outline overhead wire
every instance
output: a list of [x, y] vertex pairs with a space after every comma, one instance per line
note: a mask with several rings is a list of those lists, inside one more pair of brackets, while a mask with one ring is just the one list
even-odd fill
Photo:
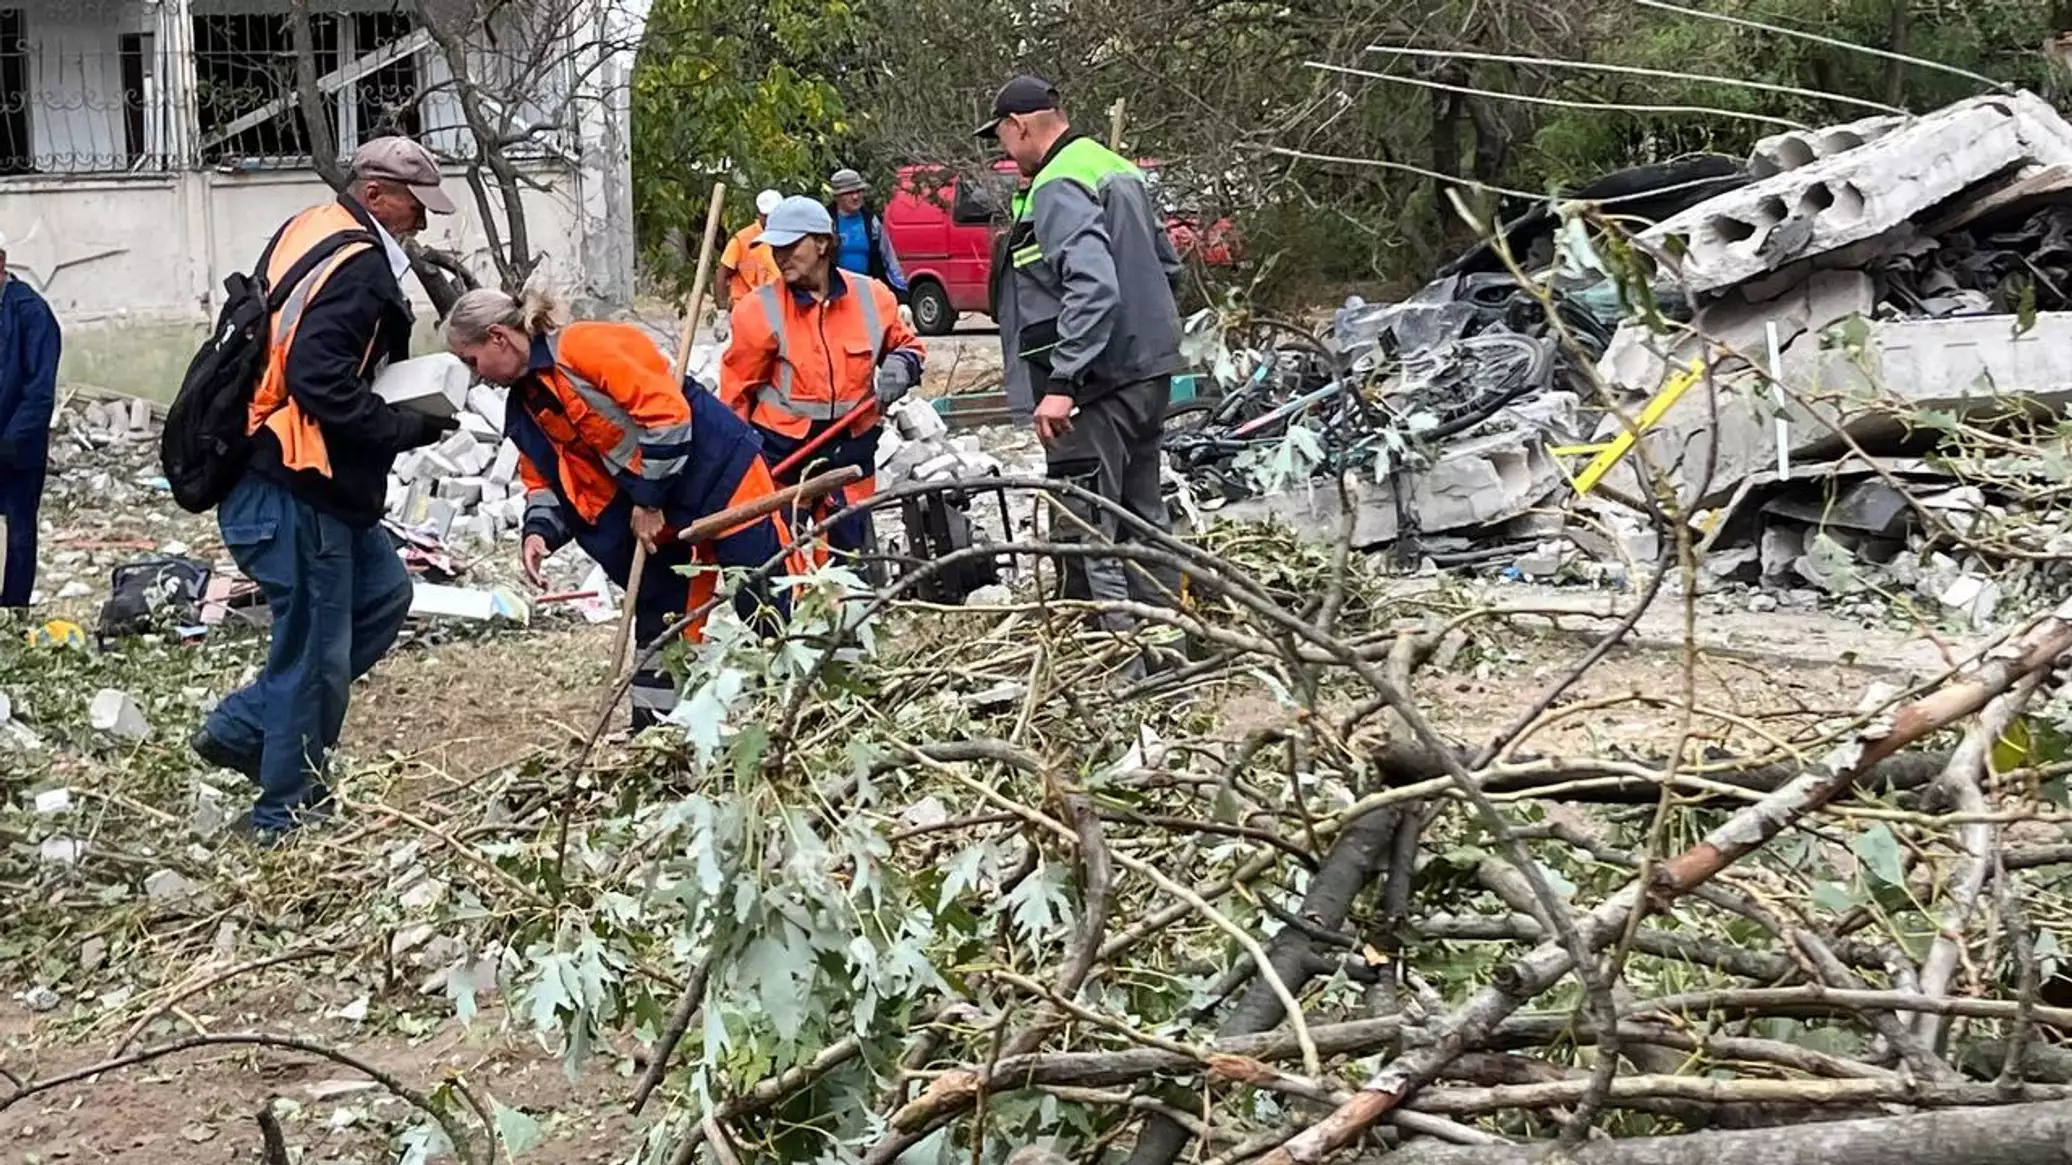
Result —
[[1898, 115], [1908, 115], [1907, 109], [1867, 99], [1801, 87], [1719, 75], [1693, 73], [1648, 67], [1455, 49], [1432, 49], [1379, 44], [1367, 46], [1366, 52], [1414, 57], [1484, 61], [1699, 82], [1807, 98]]
[[1708, 116], [1748, 121], [1798, 130], [1811, 128], [1802, 123], [1788, 118], [1703, 106], [1585, 101], [1506, 92], [1469, 86], [1462, 86], [1398, 74], [1390, 74], [1315, 61], [1307, 61], [1304, 66], [1323, 71], [1350, 75], [1437, 90], [1545, 106], [1612, 112]]

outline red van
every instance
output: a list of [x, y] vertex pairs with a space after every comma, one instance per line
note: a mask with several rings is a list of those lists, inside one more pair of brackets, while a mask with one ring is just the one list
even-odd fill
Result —
[[[884, 224], [908, 281], [916, 329], [925, 335], [947, 335], [962, 312], [991, 313], [991, 267], [994, 238], [1005, 226], [1019, 178], [1012, 161], [1003, 161], [977, 180], [945, 166], [913, 165], [898, 170], [896, 191], [883, 212]], [[1167, 214], [1166, 227], [1182, 258], [1194, 257], [1211, 266], [1233, 266], [1238, 256], [1235, 231], [1227, 219], [1201, 229], [1191, 216]], [[1155, 174], [1157, 162], [1140, 162], [1149, 174]]]

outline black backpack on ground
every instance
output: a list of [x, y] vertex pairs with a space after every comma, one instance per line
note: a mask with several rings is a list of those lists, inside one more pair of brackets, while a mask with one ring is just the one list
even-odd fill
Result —
[[256, 277], [234, 272], [224, 280], [226, 297], [215, 327], [192, 359], [167, 416], [161, 439], [161, 465], [177, 503], [188, 512], [203, 513], [217, 505], [236, 483], [249, 460], [250, 440], [246, 432], [249, 407], [271, 350], [271, 320], [296, 285], [345, 245], [377, 242], [367, 231], [344, 231], [323, 240], [288, 271], [277, 288], [268, 289], [264, 277], [276, 238], [261, 256]]

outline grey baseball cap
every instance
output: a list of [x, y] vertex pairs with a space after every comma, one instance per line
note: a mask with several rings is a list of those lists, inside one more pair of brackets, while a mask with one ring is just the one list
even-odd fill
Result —
[[358, 147], [351, 159], [351, 170], [358, 178], [387, 180], [405, 185], [429, 212], [445, 215], [454, 214], [457, 207], [441, 188], [442, 174], [436, 158], [425, 146], [407, 137], [390, 136], [371, 139]]
[[867, 184], [858, 171], [850, 168], [843, 168], [834, 172], [830, 179], [830, 186], [833, 193], [837, 195], [867, 190]]
[[787, 247], [810, 235], [833, 235], [834, 224], [825, 207], [815, 200], [804, 196], [791, 196], [785, 198], [769, 213], [761, 235], [761, 241], [775, 248]]

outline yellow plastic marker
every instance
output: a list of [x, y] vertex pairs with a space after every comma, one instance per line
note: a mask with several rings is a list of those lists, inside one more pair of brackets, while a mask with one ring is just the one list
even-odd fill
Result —
[[1587, 494], [1632, 448], [1639, 436], [1653, 426], [1671, 408], [1689, 388], [1703, 378], [1706, 366], [1701, 356], [1694, 360], [1688, 369], [1672, 378], [1659, 393], [1648, 402], [1633, 427], [1618, 434], [1606, 444], [1591, 463], [1574, 479], [1577, 494]]
[[28, 646], [42, 648], [74, 648], [84, 650], [88, 645], [86, 633], [78, 624], [64, 620], [53, 620], [40, 627], [30, 629], [26, 634]]

